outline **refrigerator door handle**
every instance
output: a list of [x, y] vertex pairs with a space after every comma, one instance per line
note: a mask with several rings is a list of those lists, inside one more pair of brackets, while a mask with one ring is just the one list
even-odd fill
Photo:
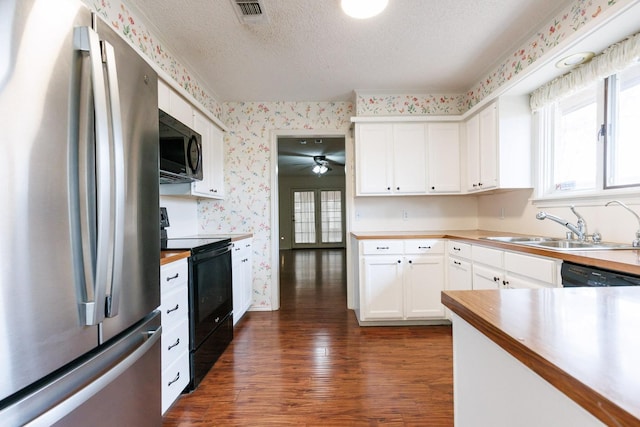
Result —
[[114, 190], [111, 194], [115, 212], [114, 219], [114, 225], [110, 236], [113, 261], [111, 268], [110, 280], [107, 284], [110, 288], [106, 306], [106, 317], [115, 317], [118, 313], [120, 298], [120, 289], [122, 285], [121, 275], [123, 262], [124, 246], [124, 230], [125, 226], [124, 213], [126, 200], [124, 158], [124, 139], [121, 112], [121, 108], [115, 52], [112, 45], [103, 40], [103, 57], [106, 67], [106, 78], [110, 103], [109, 104], [113, 145], [112, 173]]
[[83, 253], [88, 254], [83, 267], [91, 271], [85, 271], [84, 278], [89, 282], [87, 288], [88, 292], [81, 298], [80, 305], [82, 320], [85, 325], [98, 325], [104, 318], [104, 303], [106, 295], [106, 286], [110, 276], [109, 267], [112, 262], [109, 252], [109, 237], [111, 233], [111, 206], [110, 159], [111, 155], [109, 135], [109, 125], [104, 75], [102, 65], [100, 43], [98, 34], [89, 27], [76, 27], [74, 31], [74, 42], [77, 49], [88, 53], [89, 59], [94, 112], [95, 116], [95, 157], [96, 161], [95, 170], [97, 192], [96, 203], [97, 230], [90, 226], [82, 230], [82, 244], [84, 248]]
[[158, 326], [155, 330], [147, 331], [143, 332], [144, 342], [119, 363], [111, 369], [107, 371], [101, 376], [76, 393], [40, 415], [25, 425], [25, 427], [41, 427], [50, 426], [72, 412], [115, 380], [123, 373], [137, 362], [140, 358], [146, 354], [161, 337], [162, 327]]

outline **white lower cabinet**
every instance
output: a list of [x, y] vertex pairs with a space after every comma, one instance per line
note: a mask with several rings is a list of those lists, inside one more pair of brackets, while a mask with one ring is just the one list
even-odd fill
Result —
[[185, 388], [189, 382], [190, 375], [189, 370], [189, 352], [188, 293], [188, 266], [186, 258], [162, 266], [160, 275], [161, 303], [161, 319], [163, 332], [161, 337], [162, 393], [162, 413], [164, 414]]
[[447, 244], [448, 263], [447, 264], [447, 284], [446, 288], [449, 290], [472, 290], [472, 267], [470, 259], [471, 257], [471, 246], [470, 244], [449, 240]]
[[238, 321], [242, 318], [252, 303], [252, 238], [245, 238], [232, 243], [232, 284], [233, 306], [233, 324], [236, 325]]
[[472, 251], [473, 289], [497, 289], [530, 288], [559, 287], [561, 282], [559, 271], [561, 264], [560, 260], [485, 247], [473, 244]]
[[445, 318], [444, 308], [440, 302], [440, 294], [444, 287], [444, 241], [435, 239], [395, 239], [391, 240], [364, 240], [359, 243], [360, 263], [359, 286], [359, 308], [356, 312], [361, 323], [371, 321], [417, 321], [440, 320]]

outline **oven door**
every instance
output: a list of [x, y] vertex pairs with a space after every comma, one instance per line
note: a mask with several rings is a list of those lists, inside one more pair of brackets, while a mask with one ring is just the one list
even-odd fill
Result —
[[190, 310], [190, 347], [192, 351], [196, 350], [202, 343], [223, 321], [231, 313], [233, 305], [232, 300], [231, 243], [222, 247], [193, 254], [190, 259], [190, 284], [189, 288]]

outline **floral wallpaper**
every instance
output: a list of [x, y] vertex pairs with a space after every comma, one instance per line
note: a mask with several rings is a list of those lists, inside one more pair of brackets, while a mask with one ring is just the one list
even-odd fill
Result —
[[114, 0], [83, 0], [86, 4], [106, 21], [125, 39], [129, 41], [138, 51], [160, 67], [164, 71], [186, 91], [190, 94], [204, 107], [217, 117], [221, 119], [222, 109], [220, 104], [208, 94], [204, 88], [193, 78], [188, 70], [154, 37], [146, 27], [131, 11], [122, 1]]
[[238, 102], [224, 104], [223, 120], [231, 130], [225, 137], [225, 188], [227, 196], [223, 201], [201, 199], [198, 204], [198, 216], [200, 220], [200, 232], [212, 234], [253, 232], [253, 308], [271, 309], [271, 285], [272, 275], [271, 226], [273, 222], [271, 216], [271, 175], [273, 167], [271, 163], [271, 132], [275, 130], [302, 130], [339, 131], [348, 134], [351, 125], [350, 118], [354, 115], [353, 104], [349, 102], [273, 102], [268, 103]]
[[386, 115], [458, 115], [466, 112], [464, 95], [437, 95], [429, 94], [381, 95], [356, 93], [357, 116]]
[[587, 23], [598, 18], [606, 10], [618, 5], [629, 3], [634, 0], [575, 0], [559, 15], [554, 18], [534, 35], [523, 45], [514, 50], [512, 54], [505, 57], [498, 66], [482, 79], [471, 87], [466, 94], [445, 96], [441, 95], [400, 95], [362, 96], [358, 95], [356, 99], [356, 111], [358, 116], [385, 115], [437, 115], [460, 114], [465, 112], [489, 95], [521, 73], [551, 49], [579, 30]]

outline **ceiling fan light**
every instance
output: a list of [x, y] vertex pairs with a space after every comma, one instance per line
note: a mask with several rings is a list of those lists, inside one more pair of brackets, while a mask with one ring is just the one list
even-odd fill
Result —
[[328, 170], [327, 166], [323, 165], [321, 166], [320, 166], [319, 170], [319, 174], [323, 174], [327, 172]]
[[341, 0], [341, 6], [344, 12], [349, 16], [358, 19], [366, 19], [377, 15], [385, 9], [388, 3], [388, 0]]
[[322, 173], [320, 172], [321, 170], [321, 166], [316, 164], [313, 168], [312, 171], [313, 172], [317, 174], [318, 174]]

